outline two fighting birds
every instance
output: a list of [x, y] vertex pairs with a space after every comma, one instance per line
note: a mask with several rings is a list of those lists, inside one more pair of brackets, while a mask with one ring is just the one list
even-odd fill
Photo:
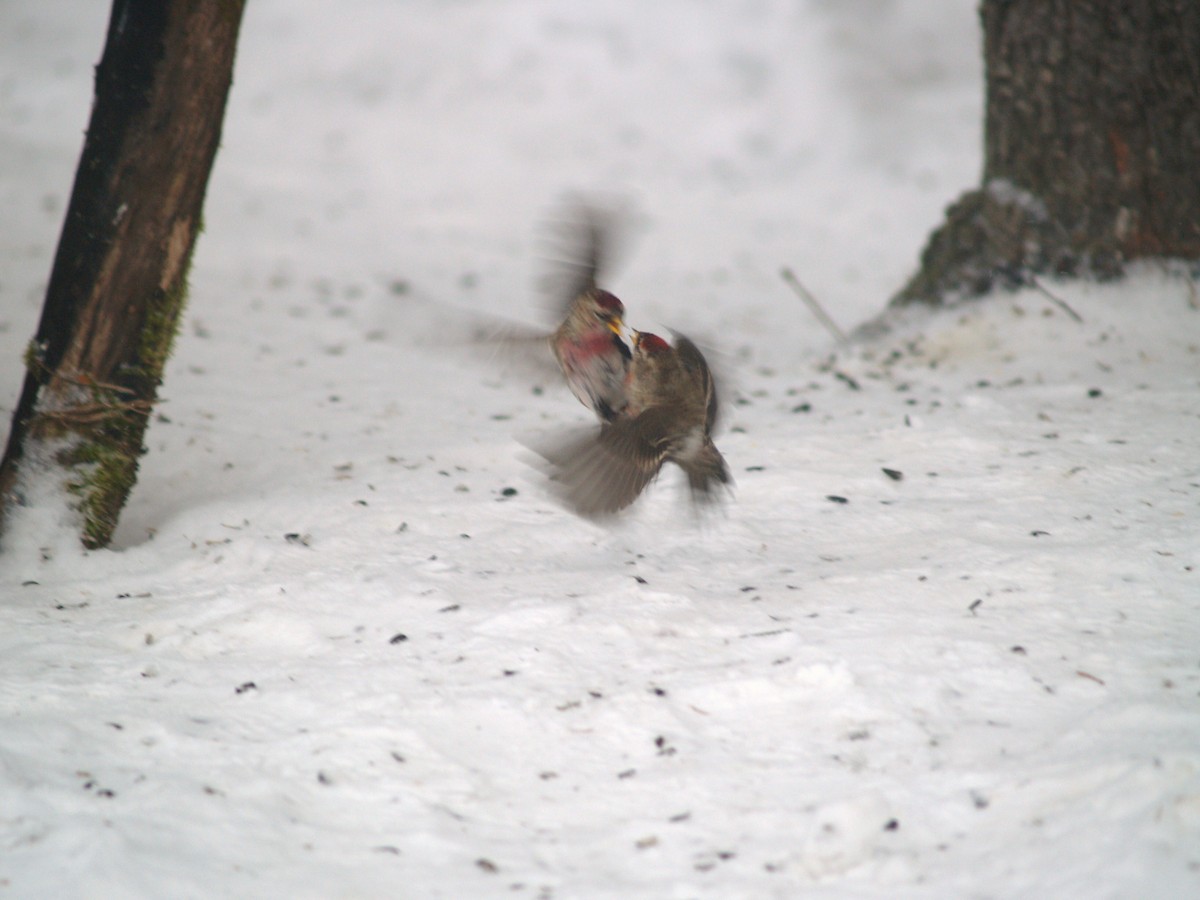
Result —
[[636, 331], [625, 326], [623, 302], [596, 284], [611, 243], [611, 224], [597, 209], [581, 208], [580, 238], [564, 289], [561, 323], [548, 340], [572, 393], [600, 419], [599, 430], [537, 450], [552, 465], [552, 476], [568, 506], [589, 519], [611, 516], [633, 503], [668, 461], [684, 469], [694, 504], [712, 504], [732, 481], [726, 463], [711, 439], [719, 410], [714, 378], [702, 353], [690, 339], [675, 333], [673, 344], [652, 333]]

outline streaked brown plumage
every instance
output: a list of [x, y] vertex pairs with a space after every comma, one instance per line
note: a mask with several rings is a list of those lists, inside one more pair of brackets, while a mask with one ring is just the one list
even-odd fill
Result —
[[656, 476], [665, 462], [673, 462], [685, 470], [693, 501], [701, 505], [716, 501], [719, 487], [732, 484], [728, 469], [711, 436], [718, 414], [717, 394], [711, 371], [695, 343], [678, 335], [674, 347], [656, 335], [638, 331], [634, 339], [624, 409], [596, 432], [541, 452], [555, 469], [553, 479], [559, 484], [564, 500], [579, 514], [590, 517], [607, 517], [630, 505]]

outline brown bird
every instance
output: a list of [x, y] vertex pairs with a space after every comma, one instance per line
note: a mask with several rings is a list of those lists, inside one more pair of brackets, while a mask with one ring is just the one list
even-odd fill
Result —
[[626, 406], [610, 421], [600, 427], [599, 431], [539, 452], [549, 461], [565, 502], [581, 515], [595, 518], [610, 516], [630, 505], [657, 475], [665, 462], [674, 462], [685, 471], [694, 504], [709, 504], [718, 499], [718, 486], [732, 484], [728, 469], [711, 436], [718, 414], [718, 399], [712, 374], [700, 350], [688, 338], [677, 335], [674, 348], [658, 335], [636, 331], [625, 392]]
[[611, 421], [624, 410], [631, 349], [625, 335], [623, 303], [613, 294], [599, 286], [599, 278], [611, 264], [616, 233], [615, 212], [577, 198], [568, 202], [551, 231], [558, 255], [546, 277], [546, 289], [554, 302], [553, 315], [560, 324], [549, 334], [542, 330], [496, 320], [479, 320], [485, 327], [476, 336], [505, 351], [512, 361], [531, 363], [539, 372], [551, 362], [542, 349], [548, 345], [572, 393], [604, 422]]
[[612, 265], [617, 232], [616, 211], [573, 197], [566, 204], [555, 237], [563, 252], [549, 276], [551, 293], [559, 298], [562, 322], [551, 337], [552, 349], [573, 394], [603, 421], [612, 421], [625, 407], [631, 349], [623, 336], [624, 305], [616, 296], [599, 286], [599, 280]]
[[631, 356], [631, 349], [622, 337], [624, 306], [616, 296], [593, 285], [582, 290], [569, 305], [564, 321], [550, 337], [551, 347], [572, 392], [583, 404], [593, 410], [602, 421], [610, 422], [624, 410], [627, 404], [627, 386]]

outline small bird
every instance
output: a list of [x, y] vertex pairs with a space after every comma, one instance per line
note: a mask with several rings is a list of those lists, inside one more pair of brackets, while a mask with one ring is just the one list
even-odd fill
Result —
[[718, 401], [713, 376], [700, 350], [690, 339], [677, 334], [674, 347], [656, 334], [635, 331], [623, 408], [595, 432], [540, 451], [554, 469], [553, 478], [560, 486], [564, 500], [579, 514], [594, 518], [610, 516], [630, 505], [655, 478], [665, 462], [673, 462], [685, 470], [693, 503], [708, 504], [717, 499], [717, 486], [732, 483], [726, 463], [710, 437], [718, 415]]
[[559, 257], [546, 274], [546, 288], [553, 302], [553, 315], [560, 324], [548, 335], [544, 330], [495, 321], [487, 321], [487, 332], [479, 336], [508, 351], [510, 359], [529, 362], [538, 367], [553, 365], [542, 350], [547, 344], [572, 393], [603, 422], [610, 422], [624, 410], [631, 352], [624, 323], [624, 305], [615, 295], [599, 286], [600, 277], [611, 264], [618, 230], [615, 211], [574, 197], [565, 206], [552, 231]]
[[552, 349], [573, 394], [603, 421], [611, 422], [625, 407], [631, 349], [623, 336], [624, 305], [616, 296], [599, 286], [599, 279], [612, 264], [617, 228], [615, 211], [574, 197], [567, 204], [556, 237], [565, 252], [550, 275], [551, 291], [559, 297], [562, 322], [551, 337]]
[[563, 322], [551, 337], [552, 349], [573, 394], [586, 406], [592, 409], [603, 422], [610, 422], [623, 412], [628, 402], [627, 389], [632, 352], [623, 337], [623, 304], [615, 295], [594, 286], [588, 286], [571, 302]]

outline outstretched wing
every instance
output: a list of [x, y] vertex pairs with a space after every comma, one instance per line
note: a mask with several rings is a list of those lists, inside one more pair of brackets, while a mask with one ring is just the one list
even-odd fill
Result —
[[659, 472], [666, 455], [663, 418], [672, 415], [670, 410], [651, 409], [630, 420], [621, 420], [602, 426], [598, 431], [538, 451], [554, 466], [553, 479], [564, 502], [577, 513], [588, 518], [603, 518], [611, 516], [632, 504]]
[[566, 198], [558, 215], [546, 225], [548, 260], [544, 286], [553, 302], [557, 320], [564, 317], [573, 300], [585, 291], [600, 286], [602, 281], [611, 277], [622, 227], [620, 212], [614, 206], [605, 206], [578, 196]]

